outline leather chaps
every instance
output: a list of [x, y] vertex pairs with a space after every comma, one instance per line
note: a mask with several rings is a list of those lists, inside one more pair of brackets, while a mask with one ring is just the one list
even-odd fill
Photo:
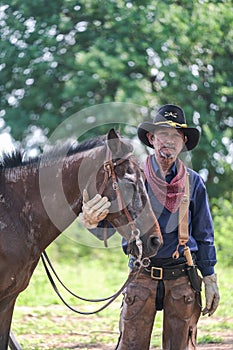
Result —
[[[196, 345], [197, 324], [201, 311], [201, 300], [200, 293], [196, 293], [191, 287], [187, 276], [183, 276], [174, 280], [163, 280], [164, 286], [163, 311], [163, 325], [162, 350], [196, 350]], [[151, 335], [156, 314], [156, 297], [158, 282], [159, 281], [139, 273], [133, 282], [129, 284], [124, 292], [124, 297], [120, 321], [120, 336], [116, 350], [149, 350]]]

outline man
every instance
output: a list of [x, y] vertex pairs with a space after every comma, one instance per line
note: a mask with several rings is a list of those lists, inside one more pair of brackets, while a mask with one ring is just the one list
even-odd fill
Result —
[[[199, 140], [199, 130], [187, 126], [184, 111], [178, 106], [169, 104], [161, 107], [158, 111], [153, 121], [140, 124], [138, 128], [138, 138], [147, 146], [153, 148], [154, 154], [147, 157], [144, 169], [147, 189], [151, 204], [160, 225], [164, 243], [156, 256], [152, 257], [150, 266], [137, 272], [135, 280], [125, 289], [120, 324], [120, 335], [117, 347], [118, 350], [148, 350], [155, 316], [158, 310], [163, 310], [163, 350], [175, 350], [196, 349], [196, 339], [197, 323], [201, 313], [200, 283], [194, 267], [188, 268], [186, 249], [192, 253], [191, 266], [194, 261], [202, 275], [205, 288], [206, 305], [202, 313], [212, 315], [217, 308], [219, 301], [219, 294], [214, 267], [216, 260], [213, 226], [205, 186], [201, 178], [195, 171], [188, 169], [178, 157], [180, 153], [194, 149], [197, 145]], [[108, 213], [109, 203], [106, 197], [102, 198], [98, 195], [89, 201], [85, 194], [84, 200], [82, 220], [86, 227], [97, 227], [100, 217], [102, 221]], [[133, 263], [134, 257], [130, 258], [131, 275], [136, 272]], [[187, 201], [186, 216], [183, 207]], [[126, 252], [127, 241], [123, 245]]]

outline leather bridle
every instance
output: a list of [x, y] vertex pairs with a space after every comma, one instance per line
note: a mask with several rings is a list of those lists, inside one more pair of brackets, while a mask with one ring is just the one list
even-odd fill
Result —
[[106, 160], [104, 162], [104, 168], [105, 174], [104, 179], [98, 191], [99, 194], [102, 195], [108, 183], [109, 179], [112, 179], [112, 187], [116, 194], [119, 210], [119, 211], [123, 211], [128, 220], [128, 224], [131, 228], [131, 236], [129, 240], [130, 244], [134, 239], [139, 252], [137, 259], [135, 262], [135, 266], [140, 267], [147, 267], [150, 263], [150, 259], [146, 257], [142, 259], [143, 250], [143, 246], [140, 237], [140, 230], [136, 226], [134, 220], [131, 215], [126, 205], [120, 189], [115, 171], [116, 167], [124, 162], [129, 159], [132, 153], [128, 153], [123, 158], [113, 161], [112, 157], [112, 153], [109, 147], [107, 146], [106, 156]]

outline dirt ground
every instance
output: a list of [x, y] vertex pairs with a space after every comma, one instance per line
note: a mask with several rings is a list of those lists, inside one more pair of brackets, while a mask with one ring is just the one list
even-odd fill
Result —
[[[21, 306], [17, 308], [18, 313], [13, 317], [12, 330], [23, 350], [67, 350], [71, 349], [94, 350], [114, 350], [118, 339], [118, 314], [120, 304], [115, 303], [112, 307], [110, 314], [116, 317], [109, 317], [109, 313], [89, 317], [67, 312], [66, 306], [57, 305], [30, 307]], [[207, 343], [198, 345], [196, 350], [233, 350], [233, 334], [232, 330], [233, 318], [225, 318], [213, 317], [201, 317], [198, 324], [198, 338], [203, 341], [203, 339], [216, 341], [214, 343]], [[159, 320], [153, 331], [152, 338], [157, 339], [156, 343], [160, 344], [162, 329], [161, 331], [162, 324]], [[159, 346], [151, 346], [151, 350], [161, 350]], [[218, 323], [220, 327], [215, 327]]]
[[[56, 335], [55, 338], [53, 334], [53, 342], [57, 343], [56, 344], [56, 347], [51, 347], [50, 346], [42, 349], [55, 349], [53, 350], [65, 349], [70, 350], [68, 349], [97, 350], [114, 350], [115, 348], [115, 344], [103, 345], [105, 344], [75, 344], [71, 346], [69, 345], [65, 346], [64, 335]], [[228, 350], [233, 349], [233, 335], [231, 334], [221, 334], [221, 338], [223, 339], [223, 343], [205, 344], [199, 345], [197, 346], [197, 350]], [[160, 348], [158, 347], [152, 347], [151, 350], [160, 350]], [[28, 335], [29, 339], [31, 339], [35, 337], [35, 335]], [[49, 344], [51, 338], [49, 337], [47, 344]], [[43, 339], [45, 342], [45, 337], [43, 334]]]
[[[42, 346], [41, 349], [57, 350], [61, 349], [65, 349], [70, 350], [68, 349], [97, 350], [114, 350], [116, 345], [117, 344], [111, 344], [107, 345], [103, 344], [75, 344], [75, 341], [72, 346], [65, 343], [64, 335], [58, 334], [53, 334], [51, 343], [51, 336], [46, 335], [34, 334], [24, 334], [24, 339], [28, 337], [28, 341], [31, 341], [32, 339], [37, 340], [39, 344], [42, 336], [43, 340], [43, 344], [47, 344], [47, 346]], [[222, 339], [222, 343], [214, 343], [202, 344], [197, 346], [197, 350], [233, 350], [233, 336], [232, 331], [226, 331], [223, 333], [211, 333], [212, 336], [218, 337]], [[76, 333], [72, 334], [77, 337], [84, 336], [83, 334]], [[151, 350], [162, 350], [158, 347], [152, 347]], [[55, 348], [52, 344], [56, 344]], [[34, 347], [30, 347], [30, 349], [34, 349]], [[28, 350], [24, 348], [23, 348], [23, 350]]]

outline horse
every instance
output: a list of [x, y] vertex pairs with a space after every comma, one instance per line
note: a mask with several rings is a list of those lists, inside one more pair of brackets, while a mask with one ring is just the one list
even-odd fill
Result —
[[[98, 193], [109, 198], [111, 205], [110, 211], [106, 218], [107, 222], [117, 230], [123, 237], [129, 241], [129, 253], [142, 259], [155, 255], [159, 249], [162, 239], [158, 223], [151, 208], [138, 162], [133, 154], [133, 150], [131, 144], [112, 128], [107, 134], [70, 146], [65, 143], [61, 146], [51, 146], [40, 155], [30, 159], [25, 159], [22, 152], [16, 150], [10, 155], [5, 154], [0, 165], [0, 309], [0, 350], [8, 349], [10, 329], [16, 300], [19, 294], [26, 289], [43, 251], [75, 220], [82, 210], [83, 190], [87, 190], [90, 197]], [[143, 248], [138, 243], [139, 239]]]

